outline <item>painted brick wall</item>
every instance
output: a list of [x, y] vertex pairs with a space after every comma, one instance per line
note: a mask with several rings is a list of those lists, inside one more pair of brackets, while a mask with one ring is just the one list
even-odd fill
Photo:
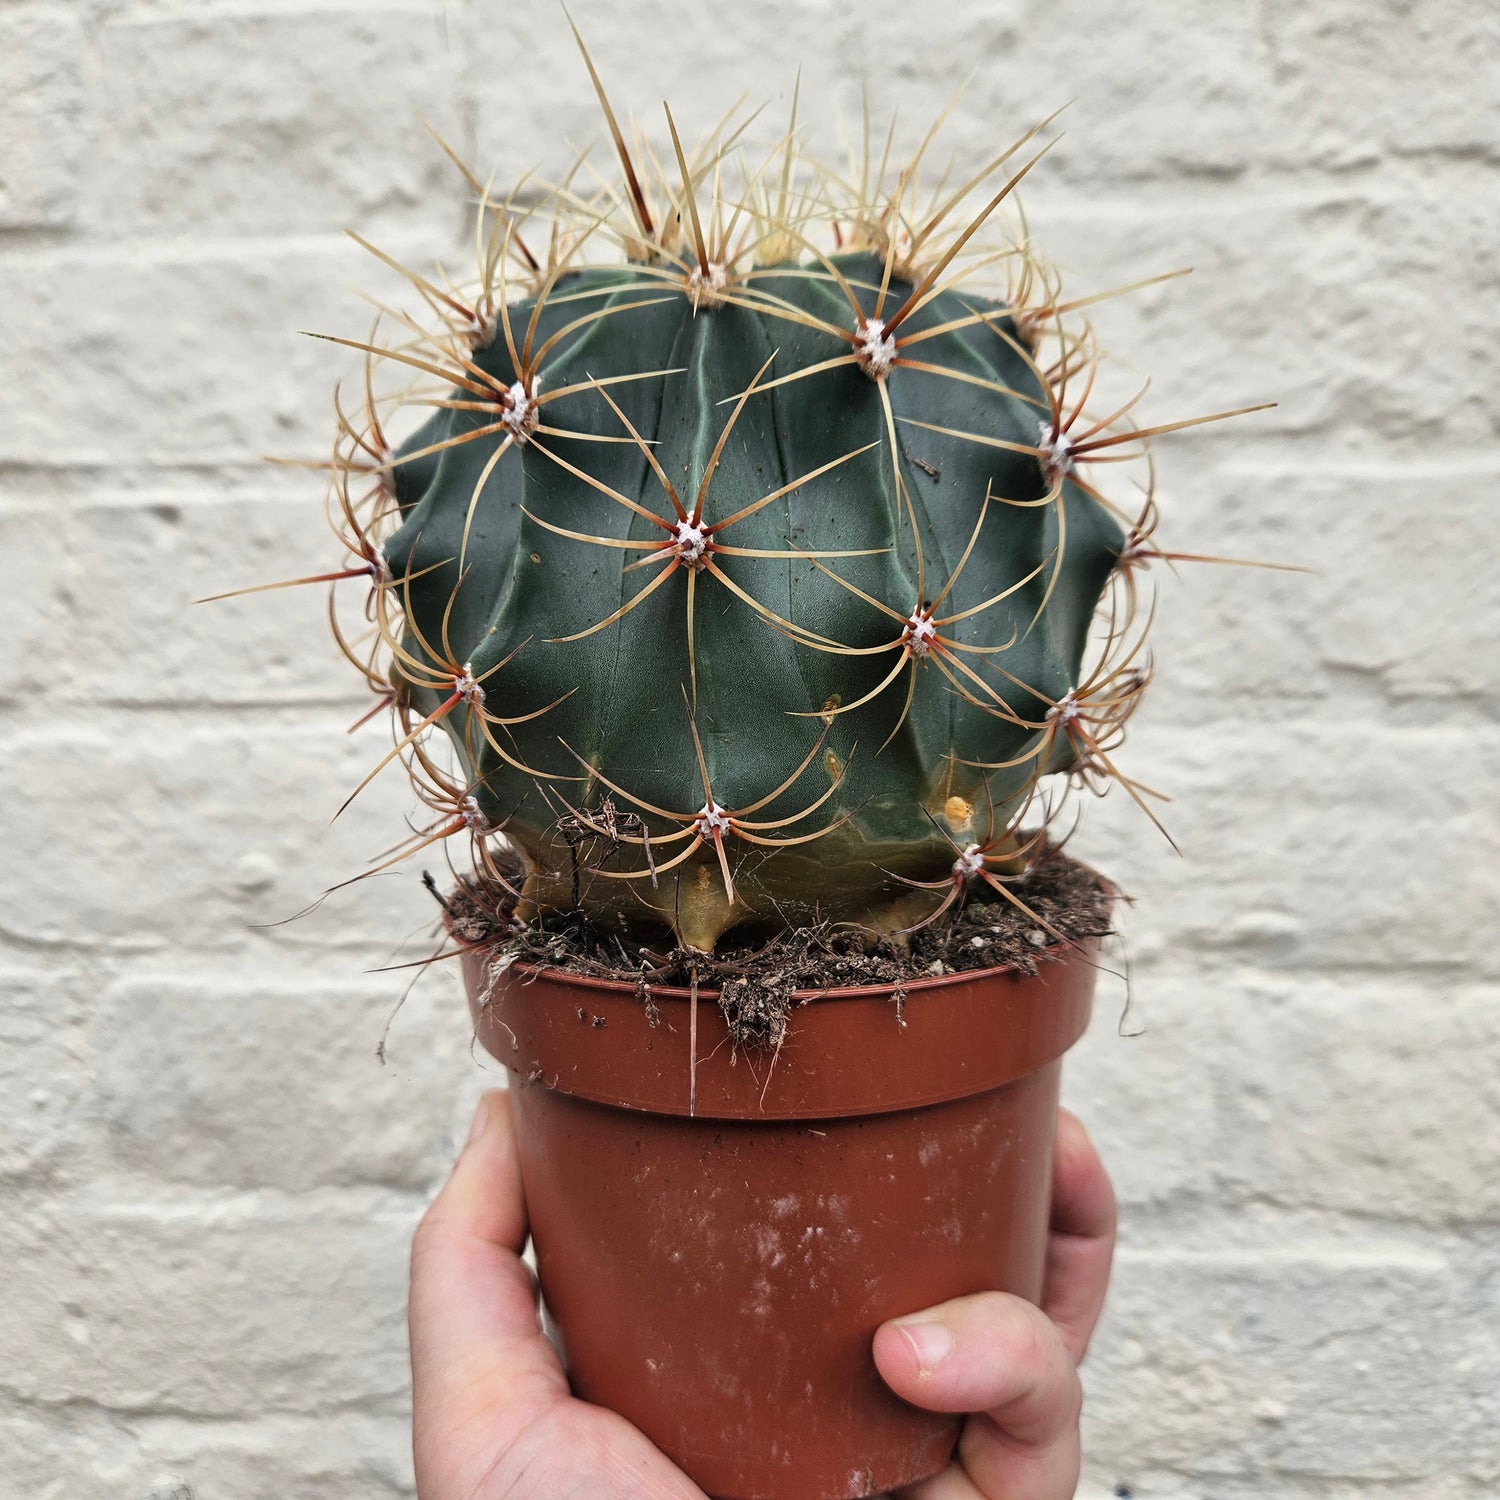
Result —
[[[1191, 264], [1197, 274], [1102, 313], [1105, 340], [1154, 374], [1153, 418], [1274, 397], [1276, 412], [1162, 444], [1162, 504], [1181, 548], [1302, 560], [1317, 577], [1202, 568], [1165, 581], [1156, 683], [1127, 764], [1171, 793], [1180, 861], [1120, 797], [1092, 810], [1080, 846], [1139, 899], [1125, 918], [1134, 1004], [1111, 978], [1067, 1086], [1109, 1157], [1125, 1211], [1116, 1288], [1088, 1373], [1088, 1496], [1167, 1500], [1470, 1500], [1500, 1494], [1500, 1004], [1493, 932], [1500, 895], [1496, 346], [1500, 325], [1500, 15], [1476, 0], [1070, 0], [770, 1], [741, 10], [664, 0], [627, 8], [580, 0], [577, 11], [618, 97], [701, 125], [741, 86], [784, 111], [799, 62], [805, 111], [825, 139], [858, 109], [860, 76], [915, 129], [971, 73], [950, 137], [967, 163], [1068, 98], [1067, 134], [1027, 195], [1037, 240], [1090, 288]], [[425, 114], [503, 181], [598, 133], [584, 75], [552, 8], [321, 0], [10, 0], [0, 5], [0, 587], [9, 648], [0, 659], [0, 813], [11, 857], [0, 875], [0, 1485], [2, 1500], [369, 1500], [410, 1495], [403, 1309], [406, 1241], [488, 1071], [471, 1054], [454, 980], [424, 979], [383, 1034], [405, 977], [367, 970], [421, 953], [432, 911], [412, 872], [378, 879], [291, 924], [271, 927], [386, 844], [407, 804], [394, 781], [330, 830], [326, 818], [371, 754], [341, 732], [359, 705], [305, 593], [191, 610], [195, 594], [298, 571], [325, 546], [316, 484], [259, 456], [325, 450], [328, 388], [352, 363], [295, 330], [363, 328], [355, 287], [390, 288], [340, 230], [351, 225], [409, 259], [461, 253], [462, 188], [417, 124]]]

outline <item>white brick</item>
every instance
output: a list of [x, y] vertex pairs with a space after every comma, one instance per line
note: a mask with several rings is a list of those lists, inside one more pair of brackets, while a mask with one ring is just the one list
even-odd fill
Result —
[[[754, 30], [775, 41], [757, 78], [746, 75], [746, 18], [729, 27], [713, 9], [687, 10], [674, 20], [673, 47], [640, 48], [638, 17], [622, 10], [579, 16], [583, 34], [621, 119], [632, 113], [654, 131], [666, 96], [678, 121], [696, 136], [748, 85], [752, 106], [771, 99], [767, 114], [779, 129], [789, 109], [793, 75], [802, 69], [800, 115], [813, 147], [843, 168], [842, 126], [855, 133], [861, 120], [860, 77], [868, 78], [874, 147], [879, 152], [892, 111], [900, 112], [897, 140], [915, 146], [935, 110], [972, 77], [927, 165], [933, 182], [952, 151], [971, 173], [1046, 115], [1075, 99], [1064, 140], [1043, 169], [1063, 181], [1111, 182], [1151, 175], [1234, 173], [1246, 162], [1241, 122], [1260, 92], [1251, 8], [1202, 0], [1157, 12], [1101, 10], [1087, 20], [1086, 37], [1067, 36], [1061, 69], [1057, 36], [1020, 4], [969, 0], [947, 5], [931, 25], [915, 25], [906, 9], [776, 0], [757, 9]], [[503, 139], [512, 149], [483, 162], [503, 179], [544, 158], [566, 165], [554, 141], [601, 139], [599, 161], [606, 162], [609, 150], [587, 78], [568, 34], [539, 14], [517, 20], [517, 46], [558, 84], [526, 112], [476, 49], [482, 145]], [[1177, 107], [1192, 114], [1200, 128], [1184, 133], [1174, 113], [1162, 110], [1157, 80], [1170, 73]], [[1126, 52], [1152, 56], [1150, 70], [1119, 66]]]
[[4, 86], [0, 90], [0, 229], [55, 228], [68, 226], [78, 213], [79, 173], [87, 139], [83, 115], [83, 32], [76, 18], [61, 6], [36, 4], [8, 7], [0, 17], [0, 59], [4, 60]]
[[331, 1411], [310, 1418], [281, 1414], [220, 1421], [150, 1413], [123, 1412], [77, 1403], [52, 1408], [0, 1401], [0, 1451], [7, 1459], [0, 1477], [0, 1500], [264, 1500], [284, 1495], [303, 1500], [411, 1500], [413, 1494], [409, 1437], [398, 1420], [357, 1412]]
[[[1225, 1053], [1234, 1059], [1235, 1082], [1223, 1091], [1227, 1119], [1214, 1169], [1234, 1190], [1283, 1205], [1329, 1209], [1365, 1220], [1410, 1219], [1439, 1225], [1500, 1222], [1500, 1182], [1494, 1169], [1493, 1142], [1500, 1137], [1500, 987], [1463, 985], [1434, 970], [1423, 981], [1363, 979], [1337, 982], [1306, 976], [1246, 981], [1239, 1003], [1224, 1013]], [[1427, 1062], [1441, 1058], [1439, 1088]]]
[[[1163, 491], [1160, 545], [1168, 549], [1291, 563], [1316, 570], [1314, 576], [1183, 562], [1176, 578], [1161, 564], [1153, 570], [1162, 604], [1152, 641], [1159, 675], [1150, 692], [1150, 719], [1179, 728], [1250, 708], [1235, 701], [1241, 694], [1260, 700], [1256, 712], [1321, 712], [1342, 700], [1352, 712], [1379, 712], [1391, 701], [1413, 700], [1403, 722], [1430, 721], [1438, 698], [1491, 698], [1497, 685], [1492, 645], [1500, 631], [1500, 576], [1490, 562], [1486, 499], [1500, 483], [1500, 470], [1397, 466], [1261, 473], [1248, 464], [1204, 468], [1164, 461], [1174, 480]], [[1455, 601], [1460, 601], [1464, 628], [1455, 631]]]
[[[858, 94], [847, 40], [851, 27], [833, 0], [767, 0], [751, 19], [741, 12], [732, 19], [712, 8], [681, 7], [670, 19], [670, 45], [643, 45], [640, 14], [623, 7], [594, 6], [574, 13], [619, 121], [627, 128], [638, 119], [655, 142], [665, 129], [660, 101], [669, 100], [686, 147], [709, 132], [743, 90], [748, 90], [747, 110], [766, 103], [764, 136], [771, 141], [786, 127], [797, 69], [803, 70], [799, 119], [811, 123], [831, 156], [839, 153], [833, 121], [858, 117]], [[591, 159], [603, 181], [617, 181], [613, 150], [588, 74], [569, 30], [540, 8], [516, 7], [505, 16], [505, 57], [523, 59], [533, 87], [518, 91], [513, 67], [500, 62], [491, 14], [476, 8], [462, 20], [478, 132], [471, 164], [485, 180], [493, 171], [497, 193], [533, 171], [541, 182], [557, 182], [573, 163], [573, 148], [593, 143]], [[765, 53], [758, 67], [746, 69], [747, 47], [756, 47], [755, 36], [764, 40]]]
[[1287, 0], [1270, 0], [1261, 7], [1260, 21], [1274, 81], [1270, 107], [1275, 125], [1270, 144], [1280, 159], [1295, 167], [1324, 166], [1334, 169], [1374, 165], [1389, 155], [1455, 155], [1479, 163], [1500, 159], [1500, 150], [1486, 106], [1500, 88], [1500, 25], [1493, 11], [1457, 0], [1425, 0], [1421, 5], [1371, 6], [1352, 0], [1326, 0], [1314, 8]]
[[1485, 790], [1500, 777], [1500, 737], [1479, 727], [1456, 734], [1439, 722], [1408, 727], [1312, 716], [1290, 704], [1250, 719], [1207, 721], [1189, 735], [1179, 726], [1157, 725], [1143, 712], [1120, 767], [1174, 797], [1160, 812], [1184, 856], [1175, 856], [1141, 812], [1116, 792], [1088, 814], [1088, 856], [1140, 901], [1124, 918], [1127, 932], [1153, 931], [1153, 945], [1142, 957], [1164, 951], [1172, 961], [1259, 964], [1298, 974], [1320, 967], [1463, 966], [1485, 973], [1493, 964], [1492, 914], [1500, 900], [1500, 828]]
[[86, 463], [106, 470], [116, 464], [248, 464], [268, 453], [322, 460], [330, 449], [335, 428], [330, 399], [335, 381], [359, 375], [361, 356], [300, 334], [307, 329], [363, 339], [369, 330], [371, 312], [353, 294], [355, 284], [386, 290], [389, 273], [367, 275], [369, 257], [345, 240], [322, 239], [302, 245], [254, 240], [208, 253], [14, 255], [5, 264], [10, 326], [0, 353], [0, 387], [12, 402], [26, 401], [26, 422], [0, 420], [0, 463]]
[[152, 235], [289, 233], [357, 227], [368, 235], [395, 217], [417, 214], [430, 223], [437, 205], [456, 206], [444, 160], [421, 127], [420, 116], [447, 112], [461, 66], [437, 9], [418, 7], [259, 15], [216, 9], [194, 17], [128, 14], [103, 24], [98, 34], [99, 71], [92, 97], [100, 124], [100, 148], [92, 162], [87, 223], [99, 232]]
[[[954, 118], [953, 130], [975, 170], [1039, 120], [1068, 104], [1051, 133], [1067, 133], [1037, 171], [1054, 183], [1086, 184], [1085, 193], [1146, 177], [1188, 178], [1239, 174], [1247, 162], [1244, 116], [1255, 107], [1258, 79], [1252, 8], [1238, 0], [1191, 0], [1168, 7], [1090, 7], [1087, 14], [1040, 14], [1024, 4], [966, 0], [933, 15], [931, 25], [913, 25], [909, 10], [854, 8], [849, 13], [849, 48], [870, 76], [878, 117], [900, 104], [909, 134], [921, 135], [939, 87], [953, 88], [973, 76]], [[1161, 83], [1170, 77], [1174, 109], [1162, 109]], [[1149, 66], [1121, 66], [1126, 55], [1150, 59]], [[1181, 129], [1183, 117], [1192, 118], [1194, 129]]]
[[[112, 736], [101, 726], [38, 729], [5, 742], [0, 770], [11, 838], [35, 852], [29, 869], [8, 872], [0, 932], [54, 944], [138, 953], [176, 943], [222, 954], [261, 944], [308, 952], [333, 942], [353, 940], [378, 963], [407, 934], [419, 934], [432, 922], [435, 905], [419, 884], [422, 859], [337, 893], [297, 922], [284, 921], [315, 901], [325, 887], [360, 873], [378, 852], [405, 835], [402, 818], [414, 802], [400, 770], [392, 767], [329, 829], [328, 819], [388, 746], [377, 731], [346, 739], [340, 715], [252, 714], [241, 724], [201, 726], [160, 713], [123, 721], [133, 732]], [[441, 872], [441, 851], [433, 849], [425, 862]]]
[[[249, 585], [328, 571], [347, 565], [322, 518], [320, 477], [308, 474], [300, 502], [253, 493], [211, 503], [156, 502], [0, 511], [0, 548], [8, 555], [35, 556], [39, 563], [17, 576], [12, 601], [19, 635], [14, 650], [0, 660], [0, 693], [85, 708], [98, 703], [240, 703], [273, 700], [319, 704], [346, 699], [349, 722], [369, 705], [362, 680], [338, 653], [326, 627], [326, 585], [316, 585], [194, 606], [193, 598]], [[111, 652], [92, 651], [80, 614], [82, 608], [111, 623]], [[345, 583], [346, 624], [362, 626], [359, 582]]]
[[[1207, 1482], [1198, 1476], [1138, 1465], [1126, 1466], [1130, 1481], [1107, 1478], [1112, 1470], [1087, 1460], [1076, 1500], [1268, 1500], [1267, 1480], [1254, 1475], [1243, 1478], [1215, 1477]], [[1417, 1481], [1403, 1480], [1390, 1483], [1362, 1479], [1341, 1481], [1277, 1474], [1275, 1482], [1274, 1500], [1487, 1500], [1488, 1492], [1466, 1478], [1427, 1476]]]
[[259, 1422], [203, 1423], [170, 1416], [131, 1423], [143, 1450], [159, 1456], [157, 1465], [193, 1485], [196, 1496], [214, 1500], [262, 1500], [269, 1496], [294, 1495], [300, 1500], [414, 1500], [409, 1437], [401, 1420], [340, 1410], [310, 1419], [281, 1415]]
[[1461, 1281], [1437, 1256], [1381, 1256], [1378, 1250], [1345, 1252], [1333, 1247], [1200, 1256], [1128, 1251], [1122, 1257], [1101, 1342], [1091, 1357], [1085, 1443], [1094, 1465], [1128, 1477], [1132, 1470], [1163, 1467], [1195, 1475], [1208, 1495], [1217, 1479], [1260, 1482], [1279, 1496], [1279, 1476], [1375, 1481], [1418, 1480], [1429, 1476], [1476, 1477], [1494, 1441], [1486, 1426], [1500, 1370], [1500, 1356], [1484, 1325], [1473, 1320]]
[[425, 1194], [451, 1163], [448, 1134], [456, 1081], [470, 1072], [468, 1015], [455, 974], [432, 975], [414, 991], [393, 1021], [386, 1066], [375, 1054], [410, 974], [352, 976], [335, 988], [311, 979], [294, 958], [263, 978], [225, 980], [212, 971], [190, 978], [177, 971], [135, 975], [99, 996], [92, 1025], [98, 1059], [89, 1130], [96, 1170], [122, 1181], [135, 1177], [206, 1187], [263, 1188], [300, 1193], [321, 1185], [387, 1184]]
[[1084, 1120], [1109, 1171], [1125, 1213], [1151, 1205], [1212, 1197], [1215, 1185], [1213, 1152], [1206, 1147], [1218, 1134], [1220, 1078], [1212, 1062], [1219, 1054], [1217, 1007], [1206, 1003], [1199, 987], [1136, 979], [1127, 1011], [1122, 953], [1108, 949], [1101, 957], [1092, 1023], [1088, 1035], [1068, 1056], [1063, 1069], [1063, 1102]]
[[[1044, 252], [1069, 266], [1069, 291], [1083, 295], [1188, 266], [1194, 275], [1094, 309], [1105, 346], [1130, 362], [1115, 378], [1127, 385], [1139, 370], [1153, 377], [1152, 392], [1135, 414], [1146, 424], [1270, 400], [1280, 407], [1216, 427], [1164, 437], [1158, 450], [1167, 480], [1183, 474], [1189, 455], [1272, 451], [1279, 467], [1295, 460], [1311, 468], [1348, 458], [1368, 464], [1394, 451], [1430, 460], [1493, 442], [1500, 430], [1486, 384], [1491, 335], [1485, 307], [1499, 276], [1490, 250], [1494, 223], [1483, 196], [1464, 192], [1454, 173], [1400, 169], [1374, 181], [1334, 178], [1310, 188], [1213, 184], [1194, 195], [1086, 195], [1042, 176], [1028, 196], [1032, 234]], [[1465, 295], [1454, 295], [1455, 276], [1463, 279]]]
[[135, 1442], [114, 1415], [88, 1402], [56, 1408], [40, 1407], [0, 1398], [0, 1452], [6, 1459], [0, 1470], [0, 1500], [145, 1500], [149, 1485], [129, 1482], [141, 1473]]
[[276, 1411], [299, 1413], [402, 1399], [408, 1379], [404, 1343], [407, 1243], [415, 1214], [381, 1209], [318, 1214], [280, 1210], [252, 1196], [208, 1212], [138, 1205], [130, 1215], [102, 1218], [53, 1206], [0, 1225], [9, 1294], [0, 1310], [0, 1346], [27, 1352], [0, 1371], [0, 1392], [30, 1403], [93, 1401], [114, 1408], [208, 1416], [250, 1416]]
[[79, 1118], [87, 1112], [86, 1094], [89, 1060], [82, 984], [75, 970], [0, 970], [0, 1181], [54, 1168], [76, 1138]]

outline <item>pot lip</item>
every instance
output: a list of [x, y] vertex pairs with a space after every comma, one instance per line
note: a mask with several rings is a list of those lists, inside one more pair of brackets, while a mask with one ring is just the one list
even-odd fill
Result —
[[[896, 980], [867, 985], [800, 988], [792, 992], [791, 999], [796, 1006], [832, 1000], [887, 999], [899, 989], [906, 995], [1000, 978], [1021, 982], [1035, 978], [1016, 962], [902, 981]], [[638, 981], [631, 979], [613, 979], [573, 973], [561, 967], [546, 966], [513, 958], [504, 967], [517, 973], [525, 984], [542, 979], [604, 993], [635, 995]], [[694, 993], [689, 987], [651, 984], [651, 999], [691, 1001]], [[1038, 966], [1067, 960], [1067, 950], [1063, 943], [1051, 942], [1035, 951]], [[1071, 944], [1074, 953], [1093, 964], [1099, 938], [1085, 938]], [[488, 944], [459, 941], [462, 950], [484, 957], [491, 951]], [[715, 998], [722, 992], [717, 988], [700, 987], [696, 993], [700, 1000]]]
[[[897, 1006], [893, 984], [798, 992], [783, 1051], [778, 1046], [770, 1068], [736, 1066], [737, 1050], [717, 990], [698, 993], [705, 1005], [693, 1007], [690, 989], [651, 992], [662, 1014], [642, 1002], [634, 984], [512, 963], [491, 970], [480, 944], [463, 952], [469, 1012], [478, 1043], [514, 1077], [591, 1104], [706, 1120], [823, 1120], [922, 1108], [998, 1088], [1056, 1062], [1087, 1026], [1097, 966], [1090, 948], [1054, 947], [1059, 961], [1039, 965], [1035, 974], [1001, 965], [915, 981], [904, 1012]], [[819, 1003], [819, 993], [852, 1002], [842, 1006]]]

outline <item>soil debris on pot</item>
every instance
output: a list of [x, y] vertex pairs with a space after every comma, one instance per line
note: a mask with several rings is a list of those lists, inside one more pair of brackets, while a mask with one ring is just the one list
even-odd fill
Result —
[[[879, 984], [904, 984], [946, 974], [1007, 965], [1035, 975], [1039, 964], [1061, 957], [1064, 950], [1030, 915], [997, 895], [975, 894], [944, 919], [900, 937], [879, 935], [851, 924], [816, 921], [784, 928], [773, 936], [738, 941], [732, 932], [711, 955], [685, 948], [645, 945], [590, 923], [581, 912], [548, 912], [532, 924], [515, 926], [509, 907], [466, 878], [441, 900], [454, 936], [466, 946], [492, 948], [495, 954], [542, 969], [634, 983], [649, 1020], [656, 1024], [652, 987], [688, 987], [695, 979], [704, 992], [718, 990], [719, 1004], [735, 1044], [757, 1052], [774, 1051], [784, 1039], [789, 1011], [814, 999], [800, 992]], [[1118, 893], [1090, 867], [1054, 851], [1008, 888], [1037, 918], [1074, 943], [1110, 935], [1111, 911]]]

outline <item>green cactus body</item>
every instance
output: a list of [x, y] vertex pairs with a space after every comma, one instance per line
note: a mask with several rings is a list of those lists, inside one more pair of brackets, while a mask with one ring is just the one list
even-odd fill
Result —
[[[585, 198], [565, 183], [523, 213], [464, 170], [479, 199], [480, 279], [474, 292], [407, 273], [440, 324], [427, 332], [408, 317], [395, 343], [350, 343], [368, 356], [363, 422], [339, 408], [332, 494], [354, 564], [333, 577], [367, 578], [373, 654], [339, 642], [395, 714], [394, 749], [435, 818], [385, 863], [461, 834], [470, 837], [481, 873], [507, 883], [491, 853], [503, 839], [527, 866], [515, 913], [579, 906], [601, 924], [661, 932], [706, 952], [730, 929], [835, 919], [891, 932], [936, 919], [978, 881], [1003, 895], [1045, 841], [1019, 824], [1045, 777], [1097, 791], [1117, 782], [1144, 807], [1146, 794], [1112, 760], [1148, 676], [1138, 574], [1159, 552], [1149, 470], [1139, 517], [1108, 499], [1091, 461], [1144, 455], [1157, 429], [1135, 427], [1128, 403], [1100, 419], [1087, 414], [1098, 356], [1091, 330], [1022, 237], [997, 245], [975, 237], [1039, 154], [970, 219], [941, 181], [918, 213], [921, 150], [885, 187], [885, 167], [840, 178], [783, 147], [730, 194], [722, 185], [736, 133], [725, 122], [688, 156], [668, 115], [678, 175], [628, 147], [604, 103], [625, 184]], [[370, 372], [388, 361], [431, 414], [394, 452]], [[1004, 289], [986, 295], [978, 272], [1003, 267]], [[435, 749], [440, 727], [456, 750], [456, 771]]]
[[[900, 365], [873, 376], [858, 361], [787, 379], [851, 351], [849, 343], [784, 316], [786, 308], [853, 325], [835, 269], [872, 317], [886, 267], [873, 254], [853, 254], [814, 271], [789, 263], [751, 283], [776, 312], [730, 303], [699, 307], [646, 270], [586, 270], [558, 279], [537, 316], [535, 345], [587, 311], [603, 314], [556, 345], [540, 388], [582, 387], [548, 406], [541, 426], [579, 435], [497, 432], [395, 468], [402, 523], [384, 550], [393, 573], [410, 576], [405, 647], [442, 677], [445, 662], [466, 664], [485, 696], [445, 716], [478, 807], [524, 849], [551, 901], [574, 874], [555, 827], [569, 807], [640, 814], [653, 849], [629, 842], [583, 881], [589, 911], [669, 922], [687, 943], [706, 948], [738, 922], [865, 918], [906, 889], [891, 876], [940, 877], [961, 848], [1009, 826], [1038, 777], [1039, 720], [1076, 683], [1091, 617], [1124, 542], [1117, 521], [1070, 481], [1047, 503], [1054, 477], [1033, 451], [1050, 416], [1048, 393], [1004, 306], [952, 292], [933, 297], [903, 323], [903, 337], [965, 323], [909, 345], [923, 362], [970, 378], [957, 380]], [[683, 833], [708, 805], [750, 812], [656, 878], [611, 879], [666, 864], [713, 822]], [[411, 453], [494, 422], [488, 413], [440, 410], [405, 446]], [[505, 339], [470, 356], [502, 388], [521, 379]], [[427, 715], [448, 695], [434, 685], [414, 689], [413, 707]], [[883, 306], [900, 308], [914, 288], [888, 280]], [[651, 592], [612, 625], [592, 630], [645, 588]], [[690, 514], [682, 523], [648, 451]], [[638, 545], [635, 550], [564, 536], [552, 528]], [[780, 490], [786, 493], [717, 531], [711, 528]], [[511, 308], [512, 326], [528, 324], [535, 299]], [[1004, 448], [931, 430], [937, 426], [1000, 441]], [[690, 518], [707, 475], [699, 525]]]

